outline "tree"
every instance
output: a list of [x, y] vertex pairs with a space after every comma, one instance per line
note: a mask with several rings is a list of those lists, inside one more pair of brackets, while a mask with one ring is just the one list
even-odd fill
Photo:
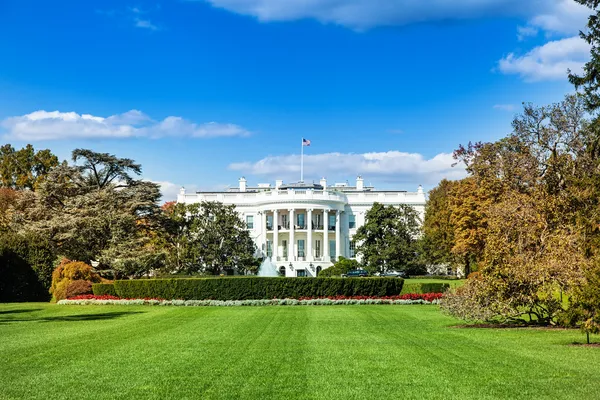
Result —
[[594, 111], [600, 108], [600, 11], [597, 11], [600, 1], [596, 0], [574, 0], [577, 2], [588, 7], [594, 12], [588, 19], [587, 32], [580, 32], [580, 36], [591, 46], [590, 59], [583, 67], [583, 73], [581, 76], [569, 72], [569, 80], [577, 89], [584, 88], [584, 94], [587, 110]]
[[361, 264], [357, 260], [344, 258], [340, 256], [334, 265], [328, 268], [321, 270], [318, 275], [319, 277], [323, 277], [340, 276], [352, 270], [361, 269]]
[[459, 150], [458, 157], [464, 160], [470, 175], [461, 182], [472, 186], [459, 197], [452, 212], [457, 227], [464, 223], [463, 235], [455, 231], [456, 245], [453, 251], [458, 253], [460, 245], [474, 252], [481, 267], [478, 279], [468, 281], [465, 288], [448, 297], [448, 310], [457, 311], [457, 315], [505, 320], [520, 320], [527, 315], [532, 322], [550, 324], [557, 323], [563, 310], [557, 293], [572, 291], [593, 263], [598, 241], [598, 191], [590, 182], [598, 182], [598, 163], [588, 150], [591, 135], [581, 101], [575, 96], [567, 96], [563, 102], [543, 107], [525, 104], [523, 114], [514, 118], [512, 134], [498, 142], [471, 146]]
[[52, 168], [56, 167], [59, 163], [58, 158], [47, 149], [35, 152], [33, 146], [29, 144], [25, 147], [17, 151], [9, 144], [0, 147], [0, 183], [2, 187], [20, 190], [24, 189], [35, 190], [43, 181]]
[[22, 202], [29, 205], [24, 213], [23, 229], [47, 238], [55, 246], [57, 253], [68, 258], [85, 262], [100, 261], [103, 269], [111, 270], [115, 276], [139, 276], [154, 268], [161, 266], [161, 255], [150, 251], [148, 247], [152, 232], [161, 230], [162, 216], [158, 203], [161, 195], [157, 184], [133, 178], [130, 173], [141, 174], [141, 168], [128, 159], [120, 159], [111, 155], [78, 149], [73, 152], [73, 159], [83, 164], [68, 165], [64, 164], [54, 168], [35, 193], [23, 193]]
[[127, 187], [136, 182], [131, 174], [141, 175], [141, 165], [137, 164], [132, 160], [127, 158], [117, 158], [116, 156], [106, 153], [98, 153], [91, 150], [83, 149], [75, 149], [72, 153], [72, 162], [83, 162], [75, 167], [80, 174], [78, 175], [83, 179], [82, 184], [89, 187], [95, 187], [98, 189], [103, 189], [109, 185], [113, 185], [117, 187]]
[[365, 224], [358, 229], [354, 239], [357, 243], [357, 252], [361, 257], [366, 269], [371, 273], [388, 271], [392, 270], [399, 271], [407, 271], [411, 273], [413, 269], [417, 267], [417, 240], [420, 234], [420, 227], [419, 217], [415, 209], [409, 205], [391, 206], [387, 207], [379, 203], [374, 203], [371, 209], [367, 212]]
[[255, 272], [259, 264], [255, 257], [256, 249], [254, 243], [246, 226], [235, 209], [235, 205], [227, 205], [217, 202], [204, 202], [192, 204], [177, 204], [174, 208], [171, 216], [173, 229], [171, 238], [173, 256], [169, 257], [173, 263], [173, 272], [184, 272], [190, 274], [202, 273], [216, 275], [232, 270], [236, 270], [241, 273], [248, 271]]
[[454, 228], [454, 245], [451, 251], [458, 263], [465, 266], [465, 273], [467, 276], [482, 259], [486, 241], [488, 209], [493, 200], [488, 191], [473, 177], [468, 177], [456, 183], [450, 195], [449, 202], [450, 212], [450, 223]]
[[586, 271], [585, 280], [580, 284], [575, 287], [569, 299], [570, 303], [565, 317], [565, 321], [567, 325], [578, 327], [586, 334], [587, 342], [590, 345], [590, 334], [600, 334], [600, 267], [597, 265]]
[[453, 188], [458, 184], [456, 182], [443, 179], [438, 186], [430, 191], [428, 195], [428, 199], [425, 208], [425, 216], [423, 224], [423, 235], [421, 239], [421, 254], [425, 263], [437, 265], [442, 264], [455, 264], [455, 259], [452, 250], [455, 245], [455, 239], [454, 237], [455, 227], [452, 221], [452, 216], [450, 200]]

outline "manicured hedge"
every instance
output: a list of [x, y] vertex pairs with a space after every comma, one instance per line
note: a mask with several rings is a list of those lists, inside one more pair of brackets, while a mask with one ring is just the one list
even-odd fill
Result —
[[117, 295], [122, 298], [150, 298], [196, 300], [239, 300], [285, 298], [297, 299], [307, 297], [311, 298], [333, 296], [390, 296], [399, 295], [402, 290], [404, 279], [392, 278], [279, 278], [250, 277], [243, 279], [214, 278], [206, 279], [201, 278], [193, 279], [158, 279], [136, 280], [115, 280], [114, 285]]
[[93, 294], [97, 296], [102, 296], [106, 295], [117, 296], [117, 292], [116, 292], [114, 284], [110, 283], [95, 283], [97, 284], [92, 284], [92, 286]]
[[454, 275], [418, 275], [414, 276], [410, 276], [411, 279], [430, 279], [449, 280], [459, 280], [460, 278]]
[[413, 293], [421, 294], [430, 293], [443, 293], [451, 287], [448, 283], [410, 283], [403, 286], [402, 294]]

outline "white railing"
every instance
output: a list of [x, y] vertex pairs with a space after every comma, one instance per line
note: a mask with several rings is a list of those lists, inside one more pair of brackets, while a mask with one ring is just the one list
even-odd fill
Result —
[[304, 201], [311, 200], [330, 201], [346, 203], [347, 199], [345, 194], [338, 192], [307, 190], [271, 190], [273, 191], [253, 192], [225, 193], [205, 193], [185, 194], [185, 202], [218, 201], [225, 203], [242, 204], [259, 204], [262, 202], [273, 202], [278, 200], [291, 201]]

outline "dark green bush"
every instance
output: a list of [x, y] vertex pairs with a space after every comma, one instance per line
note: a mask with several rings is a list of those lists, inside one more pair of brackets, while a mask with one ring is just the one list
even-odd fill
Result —
[[447, 283], [424, 283], [422, 284], [421, 285], [421, 293], [442, 293], [449, 289], [450, 285]]
[[275, 278], [250, 277], [243, 279], [214, 278], [208, 279], [159, 279], [137, 280], [118, 280], [113, 283], [118, 296], [122, 298], [151, 298], [197, 300], [211, 299], [216, 300], [240, 300], [257, 299], [317, 297], [336, 296], [390, 296], [400, 294], [404, 280], [396, 278]]
[[5, 232], [0, 235], [0, 302], [45, 301], [50, 299], [49, 290], [55, 256], [47, 242], [33, 236], [26, 236]]
[[449, 289], [450, 285], [447, 283], [410, 283], [403, 286], [402, 294], [415, 293], [419, 294], [432, 293], [442, 293]]
[[416, 276], [411, 275], [410, 278], [413, 279], [429, 279], [450, 280], [458, 280], [461, 279], [454, 275], [414, 275]]
[[94, 283], [96, 284], [92, 284], [92, 290], [94, 295], [99, 296], [109, 295], [113, 296], [117, 296], [117, 293], [115, 289], [114, 284], [110, 283]]

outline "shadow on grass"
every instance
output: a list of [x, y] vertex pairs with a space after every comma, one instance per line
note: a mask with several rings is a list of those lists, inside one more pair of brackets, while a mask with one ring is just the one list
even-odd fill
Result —
[[22, 309], [10, 310], [0, 311], [0, 315], [10, 314], [25, 313], [38, 311], [43, 310], [40, 308], [33, 308], [29, 309]]
[[107, 320], [118, 318], [125, 316], [144, 313], [140, 311], [133, 311], [129, 312], [113, 312], [89, 314], [84, 314], [60, 316], [42, 317], [38, 318], [20, 319], [0, 319], [0, 324], [16, 322], [69, 322], [84, 321]]

